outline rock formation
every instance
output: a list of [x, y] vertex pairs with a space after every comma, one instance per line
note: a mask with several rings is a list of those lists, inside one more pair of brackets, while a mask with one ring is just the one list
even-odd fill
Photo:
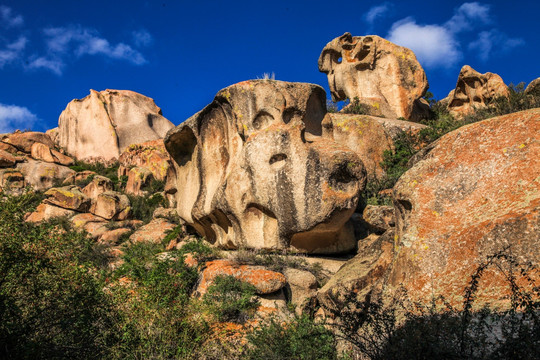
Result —
[[[493, 255], [503, 252], [514, 257], [520, 263], [530, 262], [537, 265], [540, 260], [540, 251], [538, 244], [540, 231], [540, 109], [533, 109], [486, 120], [463, 127], [442, 137], [428, 154], [402, 176], [394, 188], [394, 200], [396, 207], [396, 258], [389, 276], [389, 285], [396, 286], [404, 285], [412, 299], [430, 300], [432, 296], [444, 295], [451, 304], [461, 304], [464, 290], [480, 263], [485, 262]], [[509, 264], [502, 259], [496, 259], [496, 263], [486, 270], [480, 282], [477, 304], [482, 297], [502, 304], [509, 291], [509, 286], [503, 274], [496, 268], [508, 269]], [[518, 284], [523, 285], [518, 269], [514, 269]], [[529, 274], [536, 282], [540, 281], [538, 272]]]
[[382, 116], [390, 118], [420, 119], [425, 112], [427, 104], [420, 100], [427, 90], [428, 84], [425, 73], [412, 51], [406, 48], [394, 44], [377, 36], [352, 36], [348, 32], [327, 44], [322, 51], [318, 63], [320, 71], [327, 74], [333, 101], [338, 101], [358, 98], [360, 102], [369, 106], [371, 115]]
[[242, 82], [221, 90], [210, 105], [168, 133], [164, 141], [174, 163], [174, 181], [168, 183], [165, 190], [176, 195], [178, 214], [210, 242], [225, 248], [249, 247], [263, 249], [284, 249], [291, 248], [310, 253], [329, 253], [347, 251], [355, 247], [353, 232], [347, 221], [354, 210], [365, 183], [366, 175], [362, 162], [354, 152], [320, 136], [322, 132], [321, 122], [325, 113], [325, 92], [317, 85], [264, 80]]
[[71, 101], [59, 117], [58, 142], [69, 154], [80, 160], [98, 158], [105, 160], [118, 159], [120, 153], [130, 145], [163, 138], [168, 130], [174, 127], [172, 123], [162, 116], [161, 109], [157, 107], [152, 99], [132, 91], [122, 90], [107, 90], [99, 92], [91, 90], [89, 95], [83, 99]]
[[447, 104], [449, 112], [456, 117], [460, 118], [472, 112], [476, 109], [484, 108], [491, 102], [497, 98], [503, 96], [508, 96], [508, 89], [499, 75], [490, 72], [481, 74], [473, 69], [469, 66], [465, 64], [460, 71], [455, 89], [450, 92], [447, 98], [441, 100]]

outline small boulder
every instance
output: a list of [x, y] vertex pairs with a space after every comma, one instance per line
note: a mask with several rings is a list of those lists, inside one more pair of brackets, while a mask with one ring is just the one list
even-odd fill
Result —
[[215, 278], [220, 275], [228, 275], [233, 276], [239, 280], [246, 282], [252, 285], [256, 288], [256, 292], [260, 295], [273, 293], [283, 288], [286, 283], [286, 279], [284, 275], [267, 269], [261, 266], [241, 265], [230, 260], [222, 260], [210, 261], [206, 263], [206, 267], [202, 272], [199, 284], [196, 291], [200, 295], [204, 295]]
[[37, 142], [32, 145], [31, 150], [31, 155], [34, 159], [43, 161], [48, 162], [55, 163], [67, 166], [75, 164], [73, 159], [55, 150], [50, 148], [47, 145]]
[[133, 231], [132, 230], [127, 228], [119, 228], [117, 229], [109, 230], [104, 233], [99, 237], [98, 242], [109, 245], [116, 245], [120, 242], [119, 241], [124, 235], [128, 234]]
[[65, 185], [74, 185], [81, 181], [83, 181], [87, 179], [91, 176], [95, 176], [97, 175], [94, 171], [85, 170], [79, 172], [70, 174], [63, 182], [62, 184]]
[[25, 179], [22, 173], [15, 169], [0, 169], [0, 191], [11, 194], [18, 195], [22, 193], [26, 185]]
[[16, 166], [17, 158], [10, 153], [4, 150], [0, 150], [0, 168], [8, 168]]
[[38, 206], [34, 212], [30, 213], [25, 216], [25, 221], [28, 222], [36, 223], [49, 220], [54, 218], [61, 217], [70, 217], [76, 214], [76, 212], [72, 210], [59, 207], [47, 203], [43, 203]]
[[97, 238], [105, 233], [109, 230], [106, 225], [107, 225], [107, 221], [102, 218], [89, 213], [74, 215], [70, 220], [73, 225], [75, 229], [87, 231], [92, 238]]
[[166, 219], [158, 218], [153, 220], [149, 223], [141, 227], [134, 233], [130, 237], [131, 242], [145, 242], [160, 243], [167, 235], [168, 231], [172, 230], [177, 226], [169, 222]]
[[84, 194], [80, 190], [77, 186], [70, 185], [72, 186], [68, 186], [57, 188], [52, 188], [46, 191], [45, 194], [48, 197], [43, 202], [60, 207], [80, 212], [85, 212], [89, 209], [90, 205], [90, 199]]
[[369, 230], [374, 233], [378, 234], [382, 234], [387, 230], [395, 226], [395, 211], [393, 206], [381, 206], [367, 205], [363, 212], [362, 216], [367, 225]]
[[314, 296], [318, 288], [318, 282], [315, 276], [309, 271], [292, 268], [286, 268], [283, 273], [287, 279], [288, 289], [290, 292], [290, 301], [297, 306], [297, 309], [301, 309], [306, 301]]
[[125, 192], [136, 195], [142, 195], [145, 193], [142, 188], [149, 185], [153, 178], [152, 172], [148, 169], [144, 167], [135, 167], [130, 169], [128, 173], [128, 179], [126, 185]]
[[101, 217], [108, 220], [123, 220], [127, 219], [131, 211], [130, 202], [127, 196], [113, 191], [108, 191], [98, 195], [96, 199], [92, 203], [90, 209], [90, 213]]

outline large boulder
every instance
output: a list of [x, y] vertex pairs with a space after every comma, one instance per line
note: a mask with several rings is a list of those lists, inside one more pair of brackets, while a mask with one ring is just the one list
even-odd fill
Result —
[[131, 212], [131, 205], [129, 199], [126, 195], [113, 191], [106, 191], [98, 194], [96, 198], [92, 199], [92, 203], [89, 211], [93, 214], [108, 220], [126, 220], [129, 216]]
[[90, 205], [90, 199], [84, 194], [79, 190], [81, 189], [77, 186], [72, 185], [63, 187], [49, 189], [43, 194], [48, 197], [43, 202], [66, 209], [74, 210], [80, 212], [85, 212], [89, 209]]
[[450, 113], [457, 118], [461, 118], [466, 115], [475, 111], [475, 110], [484, 108], [494, 100], [499, 97], [507, 97], [509, 94], [508, 88], [499, 75], [489, 72], [482, 74], [473, 69], [469, 65], [464, 65], [461, 70], [458, 77], [456, 88], [449, 93], [448, 97], [442, 100], [447, 106]]
[[38, 132], [23, 132], [17, 131], [2, 139], [2, 142], [6, 143], [13, 146], [18, 149], [18, 150], [29, 154], [34, 143], [40, 143], [45, 145], [50, 148], [54, 148], [54, 144], [51, 138], [47, 134]]
[[60, 207], [45, 203], [41, 203], [43, 204], [38, 205], [35, 211], [25, 215], [25, 221], [28, 222], [37, 223], [50, 220], [55, 218], [62, 217], [71, 217], [77, 213], [72, 210]]
[[14, 167], [17, 162], [17, 157], [6, 151], [0, 149], [0, 168], [13, 167]]
[[[517, 284], [528, 285], [517, 268], [513, 268], [504, 258], [511, 255], [517, 263], [539, 264], [540, 257], [540, 109], [532, 109], [486, 120], [463, 127], [442, 137], [428, 153], [400, 178], [394, 189], [394, 203], [396, 207], [396, 257], [388, 278], [390, 287], [404, 287], [413, 300], [429, 300], [442, 294], [451, 305], [462, 305], [464, 292], [480, 264], [489, 264], [478, 281], [477, 304], [489, 302], [507, 305], [510, 287], [502, 270], [513, 271]], [[539, 272], [533, 270], [528, 274], [537, 285], [540, 281]]]
[[355, 246], [353, 230], [347, 222], [356, 207], [360, 193], [365, 186], [366, 174], [361, 161], [353, 151], [321, 136], [326, 99], [324, 90], [317, 85], [266, 80], [254, 80], [242, 82], [221, 90], [210, 105], [168, 133], [164, 141], [174, 163], [174, 184], [168, 183], [165, 190], [176, 195], [178, 215], [211, 242], [222, 247], [236, 248], [243, 246], [262, 249], [283, 249], [292, 248], [311, 253], [332, 253], [352, 250]]
[[426, 111], [426, 104], [420, 100], [427, 90], [428, 84], [425, 73], [412, 51], [408, 49], [397, 45], [377, 36], [353, 36], [348, 32], [327, 44], [322, 51], [318, 63], [320, 71], [327, 74], [333, 101], [352, 100], [358, 98], [360, 102], [369, 105], [370, 114], [395, 119], [401, 117], [415, 120], [421, 118]]
[[84, 159], [88, 160], [98, 158], [105, 160], [118, 159], [120, 153], [130, 145], [163, 138], [168, 130], [174, 127], [172, 123], [162, 116], [161, 109], [157, 107], [152, 99], [132, 91], [122, 90], [106, 90], [99, 92], [90, 89], [90, 95], [80, 100], [76, 99], [70, 102], [61, 114], [59, 119], [58, 142], [71, 155], [80, 160]]
[[75, 174], [76, 172], [68, 167], [52, 163], [33, 160], [30, 159], [26, 162], [17, 164], [17, 169], [24, 175], [26, 183], [31, 186], [36, 190], [41, 191], [53, 187], [57, 182], [61, 182], [71, 175]]

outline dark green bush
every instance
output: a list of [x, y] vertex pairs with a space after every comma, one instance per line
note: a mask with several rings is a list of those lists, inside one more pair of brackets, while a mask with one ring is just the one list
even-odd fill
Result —
[[141, 220], [145, 223], [151, 222], [154, 211], [157, 207], [166, 207], [168, 204], [166, 199], [159, 193], [154, 194], [150, 194], [146, 196], [139, 196], [127, 194], [131, 204], [131, 213], [133, 218], [136, 219]]
[[248, 336], [249, 345], [247, 350], [246, 359], [257, 360], [279, 360], [300, 359], [309, 360], [313, 359], [324, 360], [337, 359], [336, 343], [332, 332], [320, 324], [315, 323], [312, 319], [306, 316], [297, 316], [292, 320], [284, 323], [277, 319], [272, 318], [264, 323]]
[[344, 106], [341, 112], [347, 114], [367, 115], [371, 114], [370, 110], [370, 106], [360, 102], [359, 98], [355, 97], [354, 99]]
[[255, 296], [256, 290], [254, 286], [248, 283], [239, 280], [232, 276], [218, 275], [212, 282], [204, 296], [204, 302], [212, 315], [219, 321], [232, 321], [242, 323], [250, 317], [251, 317], [259, 305], [259, 303]]

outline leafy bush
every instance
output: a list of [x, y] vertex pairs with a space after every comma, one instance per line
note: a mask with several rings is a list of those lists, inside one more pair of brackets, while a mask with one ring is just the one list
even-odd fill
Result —
[[202, 262], [209, 261], [215, 259], [219, 257], [219, 251], [215, 248], [211, 247], [201, 239], [197, 239], [196, 241], [190, 241], [183, 245], [179, 251], [180, 253], [185, 254], [190, 253], [196, 258], [198, 262]]
[[131, 204], [132, 216], [135, 219], [141, 220], [145, 223], [151, 222], [155, 209], [161, 206], [167, 206], [167, 200], [159, 193], [154, 194], [150, 194], [146, 196], [138, 196], [130, 194], [127, 194]]
[[41, 198], [40, 194], [28, 193], [19, 197], [5, 197], [0, 200], [0, 275], [0, 344], [0, 357], [6, 359], [70, 359], [74, 358], [91, 359], [105, 355], [109, 346], [116, 341], [116, 324], [117, 316], [107, 296], [101, 291], [102, 283], [94, 274], [99, 273], [106, 257], [84, 234], [71, 231], [66, 221], [52, 221], [35, 226], [22, 221], [24, 213], [33, 209]]
[[204, 296], [204, 302], [211, 314], [215, 316], [218, 321], [226, 321], [243, 322], [249, 318], [259, 306], [259, 302], [255, 296], [256, 292], [256, 288], [250, 284], [239, 280], [232, 276], [228, 276], [218, 275], [208, 289]]
[[337, 359], [337, 355], [335, 339], [331, 331], [320, 324], [315, 323], [312, 319], [306, 316], [296, 316], [292, 321], [284, 323], [277, 319], [273, 318], [263, 324], [252, 333], [248, 335], [249, 344], [246, 359], [257, 360], [315, 359], [326, 360]]
[[360, 102], [359, 98], [355, 97], [352, 102], [349, 102], [349, 104], [344, 106], [341, 112], [347, 114], [367, 115], [371, 114], [369, 105]]

